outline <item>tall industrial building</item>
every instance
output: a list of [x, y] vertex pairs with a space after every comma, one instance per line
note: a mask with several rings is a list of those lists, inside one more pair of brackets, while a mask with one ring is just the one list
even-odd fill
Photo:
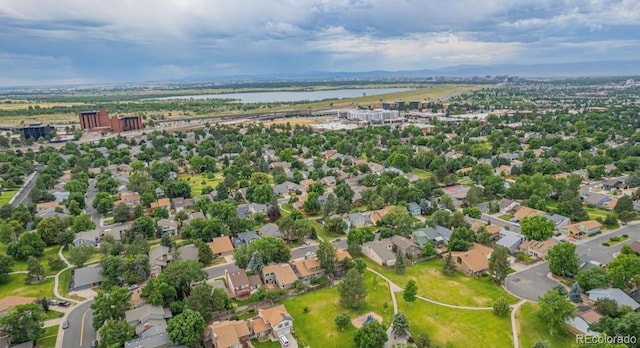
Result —
[[110, 119], [106, 109], [99, 109], [101, 110], [81, 112], [79, 116], [80, 125], [82, 130], [91, 131], [109, 131], [120, 132], [138, 130], [143, 128], [141, 117], [136, 115], [122, 115], [112, 116]]

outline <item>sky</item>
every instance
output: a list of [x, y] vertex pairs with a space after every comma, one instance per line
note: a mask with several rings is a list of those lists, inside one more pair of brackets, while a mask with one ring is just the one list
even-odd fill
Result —
[[435, 69], [449, 66], [554, 63], [612, 60], [638, 60], [640, 54], [640, 0], [289, 0], [0, 0], [0, 86], [160, 81], [240, 75], [299, 74], [321, 71], [357, 72], [362, 71]]

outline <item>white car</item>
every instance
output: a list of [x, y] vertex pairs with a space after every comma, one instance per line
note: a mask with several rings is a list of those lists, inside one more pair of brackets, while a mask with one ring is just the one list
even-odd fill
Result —
[[282, 334], [280, 336], [279, 334], [279, 339], [282, 345], [285, 346], [285, 347], [289, 345], [289, 342], [286, 336]]

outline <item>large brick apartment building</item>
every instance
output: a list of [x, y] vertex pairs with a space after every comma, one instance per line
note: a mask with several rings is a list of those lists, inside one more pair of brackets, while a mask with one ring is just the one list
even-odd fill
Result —
[[99, 109], [101, 110], [87, 111], [79, 113], [79, 120], [81, 129], [89, 131], [108, 131], [121, 132], [134, 130], [138, 130], [143, 128], [141, 117], [136, 115], [121, 115], [113, 116], [110, 118], [106, 109]]

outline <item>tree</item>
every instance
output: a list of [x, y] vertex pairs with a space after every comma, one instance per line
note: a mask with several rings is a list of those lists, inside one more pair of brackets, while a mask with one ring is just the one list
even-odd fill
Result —
[[634, 211], [623, 211], [619, 213], [618, 212], [618, 217], [623, 224], [625, 225], [629, 222], [635, 219], [636, 219], [638, 214]]
[[180, 197], [185, 198], [191, 198], [191, 188], [188, 182], [182, 180], [178, 180], [168, 184], [165, 189], [165, 193], [168, 198], [176, 198]]
[[320, 263], [320, 267], [324, 270], [326, 275], [331, 275], [335, 272], [337, 260], [336, 251], [333, 245], [329, 242], [325, 240], [322, 240], [316, 253]]
[[250, 260], [247, 266], [247, 270], [255, 274], [257, 274], [261, 272], [264, 266], [264, 263], [261, 256], [259, 252], [254, 252], [252, 255]]
[[386, 328], [376, 320], [372, 320], [360, 328], [355, 334], [354, 339], [356, 348], [383, 348], [387, 340]]
[[130, 234], [134, 236], [139, 234], [145, 236], [146, 238], [150, 238], [154, 236], [156, 232], [156, 226], [154, 222], [150, 217], [146, 216], [141, 217], [136, 219], [131, 226]]
[[613, 318], [621, 316], [622, 312], [621, 312], [620, 308], [615, 300], [608, 298], [600, 298], [595, 301], [595, 305], [597, 309], [602, 315]]
[[27, 277], [27, 281], [30, 283], [36, 283], [41, 281], [45, 279], [46, 275], [45, 269], [40, 263], [38, 259], [32, 256], [27, 259], [27, 266], [28, 270]]
[[[615, 337], [640, 337], [640, 313], [636, 312], [630, 312], [618, 318], [610, 318], [606, 317], [602, 318], [599, 324], [603, 329], [604, 333], [608, 336]], [[629, 346], [636, 348], [639, 346], [636, 340], [635, 342]]]
[[99, 291], [91, 305], [91, 309], [93, 309], [93, 328], [96, 330], [100, 329], [107, 320], [112, 319], [118, 320], [123, 319], [126, 310], [130, 309], [130, 303], [131, 293], [126, 287], [113, 287], [108, 292], [103, 290]]
[[422, 250], [420, 255], [424, 257], [429, 257], [435, 255], [437, 252], [436, 247], [433, 241], [429, 240], [424, 246]]
[[405, 272], [405, 258], [402, 249], [398, 248], [397, 252], [396, 253], [395, 272], [398, 274], [404, 274]]
[[95, 223], [91, 220], [91, 216], [88, 214], [81, 214], [77, 216], [76, 216], [72, 225], [71, 228], [74, 233], [78, 233], [79, 232], [92, 230], [96, 228], [96, 227]]
[[272, 186], [268, 184], [251, 184], [247, 189], [247, 199], [251, 202], [266, 204], [271, 202], [274, 200], [275, 196]]
[[350, 245], [354, 244], [361, 245], [367, 242], [373, 241], [375, 237], [374, 233], [368, 229], [364, 228], [356, 228], [350, 230], [347, 236], [347, 244]]
[[207, 279], [207, 273], [201, 269], [200, 262], [193, 260], [189, 260], [185, 261], [175, 261], [169, 264], [157, 278], [173, 286], [179, 299], [184, 299], [190, 294], [191, 284], [195, 282], [199, 282]]
[[530, 347], [533, 348], [552, 348], [551, 344], [548, 341], [544, 340], [538, 340]]
[[416, 346], [416, 348], [427, 348], [431, 347], [431, 341], [429, 337], [426, 333], [422, 332], [414, 338], [414, 343]]
[[336, 325], [340, 331], [344, 331], [348, 326], [351, 322], [349, 315], [342, 313], [344, 314], [339, 314], [335, 319], [334, 321]]
[[162, 280], [158, 278], [151, 278], [147, 283], [147, 285], [142, 288], [141, 293], [141, 297], [147, 300], [147, 302], [153, 305], [160, 306], [167, 306], [177, 298], [177, 293], [175, 288]]
[[619, 214], [625, 211], [632, 212], [634, 211], [633, 201], [631, 197], [627, 195], [623, 195], [623, 196], [619, 198], [614, 208], [614, 211]]
[[30, 256], [39, 257], [43, 255], [46, 244], [41, 238], [39, 234], [34, 232], [29, 232], [21, 234], [19, 239], [17, 243], [10, 243], [7, 248], [7, 254], [11, 256], [17, 260], [26, 260]]
[[44, 334], [44, 323], [42, 319], [42, 306], [35, 304], [17, 305], [7, 316], [5, 316], [0, 318], [0, 330], [10, 337], [12, 345], [26, 342], [35, 341]]
[[362, 274], [357, 269], [353, 268], [348, 271], [338, 289], [340, 294], [340, 302], [342, 306], [355, 309], [361, 308], [365, 303], [365, 299], [367, 295], [367, 289], [364, 283]]
[[286, 244], [283, 239], [268, 236], [255, 240], [248, 245], [235, 249], [234, 253], [234, 257], [236, 264], [239, 268], [246, 269], [249, 261], [254, 252], [260, 253], [264, 264], [288, 262], [290, 260], [291, 256], [290, 248]]
[[392, 333], [394, 337], [407, 338], [410, 336], [410, 331], [408, 319], [403, 312], [399, 312], [393, 315], [392, 322]]
[[640, 260], [636, 255], [620, 254], [607, 264], [607, 269], [608, 277], [611, 282], [612, 286], [624, 290], [624, 291], [632, 289], [637, 285], [640, 280]]
[[347, 228], [347, 224], [343, 219], [339, 217], [334, 217], [336, 218], [327, 218], [324, 223], [324, 226], [327, 231], [333, 234], [344, 234]]
[[456, 267], [452, 256], [450, 251], [444, 259], [443, 268], [443, 274], [447, 276], [452, 276], [455, 272]]
[[126, 283], [130, 284], [139, 283], [143, 281], [148, 279], [150, 275], [150, 270], [149, 257], [144, 254], [140, 255], [135, 255], [126, 257], [124, 267], [124, 279]]
[[186, 300], [186, 307], [199, 313], [206, 322], [210, 321], [212, 317], [212, 312], [221, 310], [226, 308], [230, 303], [225, 291], [222, 289], [214, 289], [211, 285], [205, 284], [199, 284], [194, 287]]
[[189, 347], [193, 347], [197, 346], [197, 342], [201, 339], [203, 333], [206, 326], [206, 322], [199, 313], [190, 309], [185, 309], [184, 311], [171, 319], [168, 324], [167, 329], [170, 338], [172, 342], [180, 344], [188, 345]]
[[520, 223], [521, 229], [521, 233], [528, 238], [534, 240], [541, 241], [545, 240], [549, 238], [553, 235], [553, 230], [556, 224], [551, 220], [549, 220], [541, 216], [535, 216], [533, 217], [527, 217], [523, 219]]
[[318, 199], [319, 195], [315, 192], [310, 192], [307, 199], [303, 204], [303, 208], [305, 212], [313, 213], [317, 212], [321, 209], [321, 205]]
[[505, 297], [500, 297], [494, 302], [493, 307], [493, 309], [494, 313], [498, 316], [506, 316], [510, 311], [510, 307], [508, 302]]
[[195, 239], [194, 244], [198, 249], [198, 254], [199, 262], [204, 266], [206, 266], [210, 264], [214, 257], [213, 253], [211, 249], [208, 244], [200, 240], [196, 240]]
[[489, 270], [494, 279], [498, 284], [502, 284], [506, 278], [508, 274], [510, 267], [510, 263], [508, 259], [509, 255], [509, 250], [503, 246], [497, 245], [494, 249], [489, 259]]
[[605, 288], [609, 286], [609, 281], [608, 277], [607, 272], [604, 268], [598, 267], [594, 267], [589, 269], [579, 271], [576, 276], [576, 280], [581, 288], [584, 292], [597, 288]]
[[43, 219], [38, 224], [36, 228], [42, 239], [47, 245], [52, 245], [56, 243], [58, 234], [64, 230], [65, 228], [63, 221], [57, 216]]
[[559, 243], [548, 251], [549, 268], [552, 273], [563, 277], [576, 275], [579, 269], [579, 259], [576, 253], [576, 246], [572, 243]]
[[449, 245], [449, 250], [454, 251], [467, 251], [470, 246], [472, 245], [475, 240], [475, 233], [470, 229], [466, 227], [459, 227], [454, 229], [450, 238]]
[[333, 194], [329, 194], [322, 208], [323, 210], [323, 215], [325, 218], [332, 215], [336, 213], [337, 207], [337, 203], [336, 196]]
[[543, 296], [539, 298], [539, 309], [537, 313], [538, 318], [548, 327], [551, 336], [555, 333], [558, 328], [564, 327], [565, 320], [572, 316], [575, 309], [573, 305], [569, 301], [566, 296], [561, 295], [560, 293], [554, 290], [550, 290]]
[[84, 265], [95, 252], [95, 247], [89, 244], [82, 244], [75, 247], [69, 247], [69, 261], [77, 267], [79, 268], [84, 266]]
[[108, 289], [118, 284], [119, 280], [124, 272], [125, 268], [125, 264], [123, 259], [119, 256], [108, 255], [101, 258], [99, 262], [102, 276], [104, 277], [102, 285], [103, 289]]
[[109, 319], [104, 322], [103, 326], [99, 329], [100, 337], [98, 348], [103, 348], [122, 347], [126, 341], [129, 341], [135, 337], [135, 329], [123, 319]]
[[578, 283], [579, 282], [574, 282], [572, 287], [569, 293], [569, 298], [572, 302], [577, 303], [582, 302], [582, 291]]
[[120, 222], [120, 223], [129, 221], [131, 217], [131, 212], [129, 206], [123, 203], [119, 204], [117, 204], [113, 209], [113, 218], [116, 223]]
[[66, 246], [72, 243], [75, 237], [75, 233], [71, 230], [67, 229], [62, 231], [57, 235], [56, 242], [62, 246]]
[[0, 284], [4, 284], [10, 280], [10, 274], [13, 270], [13, 267], [15, 263], [13, 259], [9, 256], [5, 255], [0, 255]]
[[417, 295], [417, 291], [418, 289], [415, 281], [411, 279], [411, 280], [407, 281], [403, 293], [403, 297], [406, 302], [411, 306], [412, 306], [413, 302], [415, 302]]

